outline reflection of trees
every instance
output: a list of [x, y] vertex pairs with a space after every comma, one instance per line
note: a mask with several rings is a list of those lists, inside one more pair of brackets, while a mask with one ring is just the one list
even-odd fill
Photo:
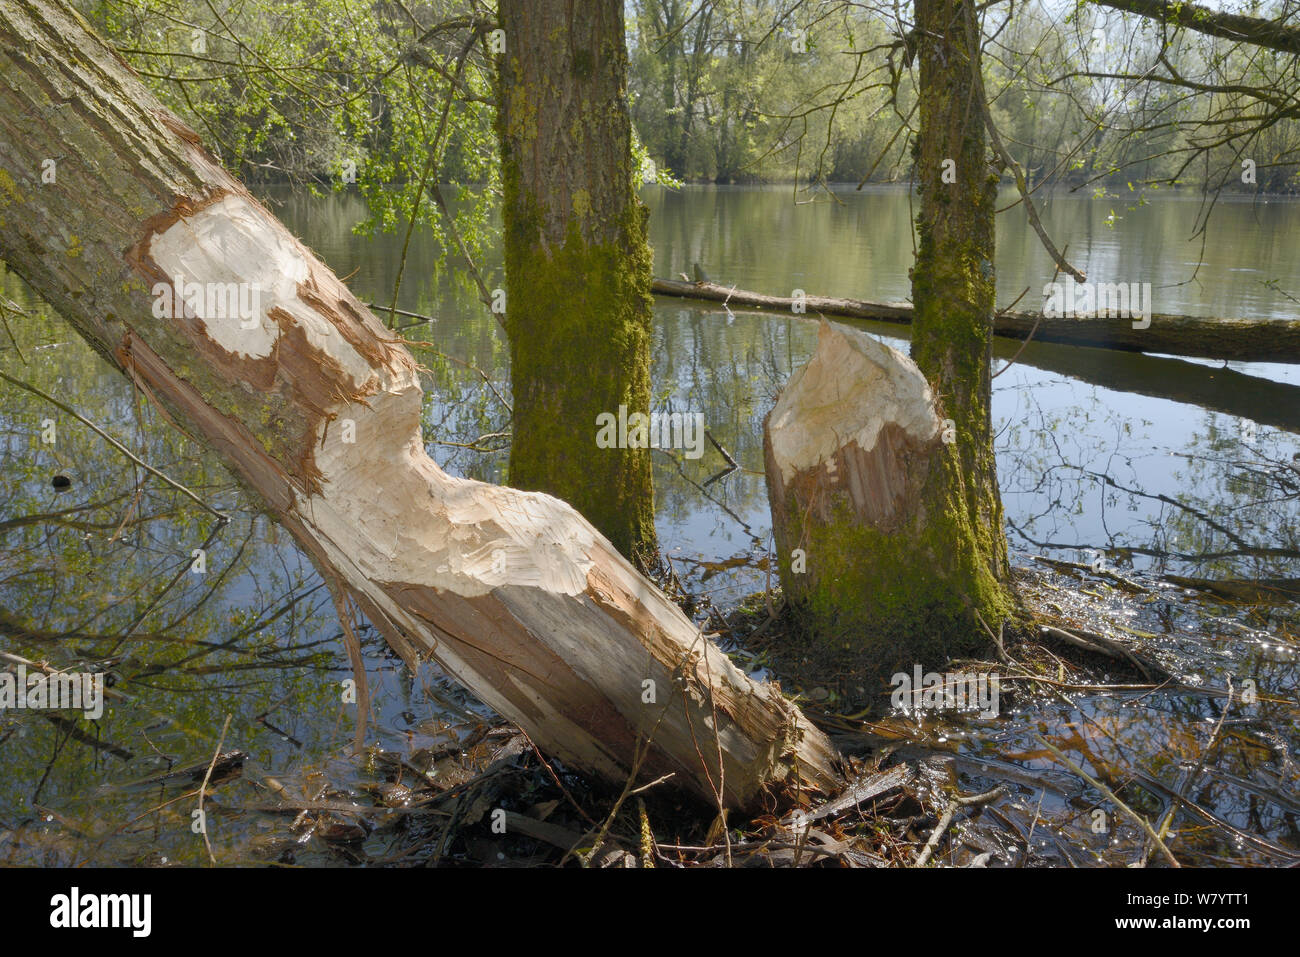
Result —
[[[123, 823], [175, 795], [95, 791], [143, 775], [146, 762], [207, 760], [226, 713], [236, 715], [226, 747], [243, 747], [263, 770], [321, 771], [347, 743], [352, 717], [340, 707], [336, 682], [347, 674], [330, 597], [311, 568], [222, 471], [10, 280], [1, 291], [30, 314], [13, 328], [28, 364], [23, 364], [0, 330], [0, 369], [46, 390], [108, 430], [141, 457], [235, 517], [210, 545], [206, 575], [188, 575], [190, 552], [214, 532], [213, 516], [138, 470], [90, 432], [18, 389], [0, 386], [0, 647], [62, 668], [109, 668], [130, 700], [95, 725], [78, 719], [75, 728], [137, 756], [131, 765], [42, 718], [0, 713], [0, 857], [26, 861], [131, 860], [143, 841], [156, 841], [175, 860], [199, 860], [183, 802], [122, 829]], [[1131, 561], [1208, 577], [1286, 577], [1298, 554], [1296, 437], [1261, 426], [1249, 446], [1232, 418], [1030, 371], [1034, 348], [998, 381], [999, 469], [1009, 520], [1034, 547], [1110, 549], [1112, 563]], [[657, 513], [663, 543], [678, 555], [715, 560], [763, 553], [770, 526], [760, 428], [778, 389], [815, 348], [816, 325], [805, 318], [717, 312], [662, 302], [656, 313], [653, 378], [656, 409], [705, 413], [706, 426], [742, 467], [706, 486], [724, 462], [707, 442], [700, 460], [655, 456]], [[401, 332], [437, 348], [415, 353], [428, 369], [425, 423], [433, 454], [452, 473], [503, 482], [506, 456], [451, 446], [510, 429], [508, 412], [477, 370], [509, 401], [504, 341], [468, 283], [450, 272], [410, 268], [398, 306], [438, 319]], [[1294, 707], [1263, 700], [1250, 711], [1234, 707], [1206, 771], [1189, 779], [1184, 797], [1239, 828], [1296, 846], [1295, 815], [1273, 797], [1294, 791], [1298, 779], [1281, 758], [1300, 733]], [[762, 238], [784, 228], [791, 245], [826, 246], [821, 230], [880, 236], [910, 226], [828, 206], [817, 210], [818, 223], [776, 216], [789, 194], [776, 193], [750, 206], [709, 199], [731, 210], [724, 229], [709, 215], [677, 216], [662, 226], [661, 274], [701, 260], [723, 278], [769, 289], [787, 277]], [[1087, 765], [1134, 802], [1157, 812], [1180, 785], [1178, 758], [1198, 754], [1222, 698], [1153, 694], [1138, 711], [1113, 703], [1081, 702], [1119, 741], [1089, 732]], [[1133, 626], [1162, 633], [1189, 672], [1220, 688], [1229, 674], [1254, 677], [1263, 694], [1295, 700], [1296, 664], [1277, 647], [1298, 630], [1282, 611], [1212, 618], [1174, 602], [1157, 602]], [[395, 266], [382, 244], [350, 237], [351, 214], [334, 201], [285, 208], [335, 268], [363, 298], [387, 303]], [[368, 646], [370, 666], [391, 682], [375, 692], [380, 736], [393, 736], [401, 714], [437, 708]], [[880, 295], [881, 276], [905, 274], [878, 243], [868, 287], [843, 288], [844, 264], [828, 254], [801, 283], [811, 290]], [[691, 588], [725, 591], [727, 601], [764, 585], [761, 571], [734, 569]], [[1140, 384], [1154, 360], [1107, 354], [1103, 360]], [[1226, 859], [1248, 860], [1262, 851], [1206, 831]], [[39, 444], [41, 419], [59, 420], [55, 449]], [[49, 484], [55, 469], [73, 477], [72, 490], [57, 494]], [[222, 833], [233, 841], [252, 821], [222, 820]], [[1195, 828], [1198, 813], [1185, 807], [1175, 827]], [[1051, 720], [1073, 727], [1080, 712], [1063, 710]], [[429, 261], [417, 232], [410, 262]], [[32, 797], [57, 820], [38, 823]], [[1188, 431], [1188, 440], [1162, 429], [1167, 420]], [[148, 610], [125, 642], [121, 634]]]
[[[1300, 487], [1296, 436], [1261, 427], [1254, 430], [1227, 416], [1170, 405], [1145, 405], [1154, 421], [1123, 413], [1108, 402], [1111, 394], [1068, 381], [1028, 384], [1021, 375], [1020, 384], [1003, 390], [998, 465], [1011, 529], [1036, 549], [1098, 549], [1113, 562], [1207, 578], [1293, 577], [1300, 552], [1296, 529]], [[1176, 852], [1184, 863], [1295, 862], [1300, 856], [1294, 796], [1300, 777], [1289, 751], [1300, 735], [1296, 654], [1285, 642], [1298, 631], [1294, 606], [1211, 606], [1153, 593], [1123, 608], [1125, 626], [1146, 634], [1186, 685], [1136, 699], [1081, 699], [1048, 723], [1070, 731], [1060, 741], [1126, 801], [1156, 821], [1171, 813]], [[1072, 823], [1074, 841], [1096, 844], [1085, 818]], [[1252, 681], [1260, 700], [1252, 704], [1240, 700], [1245, 679]], [[1237, 696], [1225, 715], [1227, 683], [1234, 682]], [[1222, 733], [1211, 741], [1210, 732], [1222, 718]]]
[[[225, 714], [235, 714], [230, 740], [273, 768], [290, 761], [291, 747], [257, 720], [267, 715], [305, 748], [321, 752], [337, 740], [339, 647], [332, 603], [310, 564], [275, 532], [217, 464], [134, 395], [131, 386], [27, 297], [21, 285], [7, 279], [0, 293], [18, 302], [27, 315], [12, 327], [27, 363], [12, 348], [0, 353], [0, 364], [12, 377], [38, 385], [95, 422], [144, 460], [235, 516], [224, 528], [212, 514], [139, 468], [96, 434], [23, 389], [0, 382], [0, 619], [0, 648], [22, 658], [70, 671], [105, 671], [119, 696], [95, 723], [76, 713], [5, 711], [0, 717], [0, 859], [68, 864], [84, 860], [129, 861], [152, 839], [174, 860], [196, 860], [202, 846], [189, 831], [190, 802], [144, 814], [162, 799], [154, 792], [118, 791], [116, 782], [140, 777], [149, 769], [209, 758]], [[191, 575], [192, 550], [207, 543], [206, 572]], [[53, 447], [40, 442], [42, 419], [55, 419], [58, 434]], [[56, 471], [73, 479], [68, 491], [56, 491], [50, 483]], [[166, 836], [139, 837], [140, 827], [166, 830]]]
[[[706, 428], [741, 466], [715, 481], [711, 481], [727, 464], [707, 441], [700, 459], [689, 460], [679, 453], [656, 456], [656, 509], [663, 545], [678, 555], [714, 561], [745, 555], [762, 556], [766, 551], [770, 525], [762, 445], [762, 422], [794, 365], [810, 356], [816, 340], [816, 325], [791, 317], [738, 315], [733, 319], [707, 311], [661, 304], [657, 310], [652, 375], [656, 399], [665, 410], [704, 413]], [[737, 569], [732, 580], [745, 584], [728, 598], [762, 587], [763, 578]]]
[[1138, 421], [1108, 406], [1102, 396], [1067, 383], [1080, 403], [1074, 408], [1056, 401], [1045, 409], [1038, 390], [1023, 387], [1015, 393], [1016, 410], [1004, 420], [1000, 433], [1000, 471], [1012, 530], [1034, 548], [1107, 551], [1118, 564], [1134, 563], [1202, 577], [1288, 577], [1300, 555], [1296, 529], [1300, 510], [1300, 473], [1291, 457], [1300, 446], [1291, 434], [1259, 427], [1251, 442], [1243, 441], [1240, 423], [1203, 411], [1201, 428], [1192, 430], [1186, 443], [1161, 430], [1164, 422], [1179, 422], [1179, 415], [1160, 408], [1161, 422]]

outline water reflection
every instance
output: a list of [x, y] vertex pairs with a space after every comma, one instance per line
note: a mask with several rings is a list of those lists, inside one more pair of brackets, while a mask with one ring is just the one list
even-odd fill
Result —
[[[140, 471], [95, 435], [22, 390], [0, 383], [0, 626], [5, 651], [61, 668], [105, 669], [122, 695], [102, 721], [73, 730], [31, 713], [0, 713], [0, 860], [30, 864], [203, 862], [208, 853], [190, 826], [195, 782], [166, 774], [210, 761], [227, 714], [234, 715], [223, 749], [244, 752], [242, 764], [208, 801], [214, 850], [220, 862], [345, 863], [419, 859], [443, 809], [401, 824], [374, 811], [374, 789], [395, 784], [384, 762], [399, 761], [409, 787], [415, 754], [440, 754], [440, 774], [456, 776], [492, 759], [486, 711], [428, 667], [411, 677], [372, 632], [361, 633], [375, 710], [369, 737], [391, 755], [367, 764], [347, 754], [354, 713], [340, 692], [349, 670], [330, 596], [312, 566], [205, 453], [168, 424], [7, 275], [2, 290], [33, 318], [14, 329], [25, 360], [0, 336], [0, 366], [100, 423], [138, 455], [235, 518], [228, 525]], [[1026, 697], [998, 721], [909, 729], [910, 747], [941, 743], [962, 786], [1019, 781], [1000, 813], [1011, 823], [994, 842], [1025, 835], [1006, 862], [1120, 860], [1139, 838], [1128, 821], [1099, 836], [1089, 815], [1102, 799], [1043, 752], [1031, 735], [1041, 727], [1090, 772], [1155, 819], [1175, 807], [1176, 846], [1218, 861], [1282, 860], [1300, 849], [1295, 831], [1296, 625], [1289, 611], [1192, 600], [1158, 576], [1299, 578], [1300, 379], [1293, 368], [1205, 363], [1032, 344], [994, 385], [999, 469], [1012, 545], [1022, 566], [1035, 554], [1078, 561], [1095, 553], [1148, 589], [1138, 598], [1114, 591], [1104, 579], [1060, 580], [1058, 602], [1082, 586], [1200, 691], [1073, 696], [1071, 703]], [[655, 461], [659, 538], [683, 581], [724, 609], [765, 585], [769, 526], [760, 427], [782, 383], [816, 346], [814, 319], [734, 312], [662, 299], [656, 306], [653, 377], [657, 408], [703, 413], [710, 434], [740, 466], [716, 479], [727, 460], [709, 444], [699, 461], [660, 452]], [[906, 298], [910, 219], [906, 194], [882, 189], [797, 207], [786, 190], [705, 189], [650, 195], [658, 274], [673, 275], [699, 262], [717, 279], [765, 291]], [[1216, 214], [1217, 241], [1189, 283], [1198, 248], [1184, 242], [1196, 208], [1176, 199], [1129, 211], [1115, 201], [1056, 197], [1046, 217], [1094, 275], [1128, 267], [1159, 288], [1161, 311], [1250, 316], [1291, 315], [1290, 303], [1253, 277], [1300, 289], [1300, 265], [1279, 252], [1300, 211], [1294, 203], [1231, 204]], [[419, 268], [437, 257], [426, 236], [414, 236], [399, 307], [435, 318], [403, 327], [427, 371], [426, 432], [431, 454], [451, 472], [494, 482], [506, 481], [510, 398], [504, 341], [465, 277]], [[349, 231], [362, 213], [355, 200], [282, 197], [278, 211], [365, 300], [387, 304], [396, 272], [400, 237], [359, 238]], [[1051, 270], [1011, 211], [1001, 221], [998, 282], [1005, 302]], [[1256, 682], [1259, 703], [1229, 712], [1211, 758], [1198, 768], [1228, 680]], [[295, 827], [265, 808], [286, 802], [311, 818]], [[892, 346], [906, 350], [905, 328], [866, 324]], [[1222, 820], [1246, 835], [1227, 841], [1209, 822]], [[39, 440], [46, 418], [57, 422], [56, 444]], [[353, 802], [372, 810], [349, 815], [326, 807]], [[205, 550], [204, 574], [191, 574], [194, 548]], [[500, 262], [487, 261], [489, 285], [500, 282]], [[1019, 344], [999, 344], [999, 367]], [[71, 479], [66, 492], [51, 486], [56, 473]]]

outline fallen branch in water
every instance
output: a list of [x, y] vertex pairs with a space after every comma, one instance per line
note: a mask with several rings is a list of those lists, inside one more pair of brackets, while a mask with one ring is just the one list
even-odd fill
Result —
[[957, 810], [962, 807], [983, 805], [994, 800], [1005, 792], [1005, 785], [1000, 785], [986, 792], [970, 796], [956, 796], [950, 801], [926, 844], [918, 855], [913, 865], [915, 867], [925, 867], [950, 824]]
[[1065, 641], [1075, 646], [1119, 660], [1126, 659], [1132, 664], [1150, 681], [1166, 681], [1170, 679], [1168, 672], [1153, 661], [1136, 655], [1122, 643], [1093, 632], [1080, 632], [1076, 628], [1074, 632], [1048, 625], [1039, 625], [1042, 633]]
[[898, 765], [886, 771], [869, 774], [855, 782], [840, 796], [826, 803], [816, 810], [807, 813], [799, 812], [799, 820], [802, 825], [830, 816], [836, 815], [844, 811], [857, 806], [863, 802], [909, 783], [913, 771], [906, 765]]
[[1043, 556], [1033, 555], [1032, 560], [1049, 566], [1059, 571], [1089, 574], [1108, 579], [1124, 590], [1134, 594], [1142, 593], [1146, 591], [1142, 586], [1122, 576], [1110, 569], [1088, 564], [1048, 558]]
[[1249, 603], [1280, 603], [1300, 601], [1300, 579], [1290, 578], [1250, 580], [1236, 579], [1201, 579], [1168, 574], [1163, 576], [1164, 580], [1179, 586], [1209, 593], [1219, 597]]
[[[1300, 320], [1259, 320], [1187, 316], [1176, 314], [1151, 314], [1149, 327], [1135, 329], [1131, 318], [1098, 316], [1089, 318], [1053, 317], [1027, 311], [1005, 311], [997, 313], [994, 324], [995, 335], [1022, 340], [1032, 335], [1034, 340], [1131, 352], [1154, 353], [1201, 358], [1288, 363], [1300, 363]], [[740, 307], [777, 310], [791, 314], [798, 305], [801, 314], [842, 317], [910, 324], [913, 308], [910, 303], [813, 296], [797, 299], [765, 295], [715, 283], [653, 279], [652, 290], [655, 294], [726, 303], [729, 309]]]

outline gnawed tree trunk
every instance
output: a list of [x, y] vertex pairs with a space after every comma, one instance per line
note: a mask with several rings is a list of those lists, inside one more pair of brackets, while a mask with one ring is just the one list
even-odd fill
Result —
[[[218, 454], [328, 575], [341, 579], [361, 609], [408, 661], [426, 653], [488, 704], [526, 730], [541, 749], [619, 784], [630, 775], [641, 739], [652, 741], [638, 772], [642, 778], [673, 772], [675, 783], [712, 802], [756, 808], [777, 788], [828, 789], [836, 784], [835, 755], [827, 740], [778, 692], [750, 681], [580, 515], [556, 498], [449, 477], [424, 452], [417, 364], [338, 280], [201, 147], [195, 134], [170, 115], [71, 9], [47, 0], [0, 1], [0, 256], [81, 333], [82, 337]], [[158, 306], [181, 281], [202, 292], [245, 283], [261, 297], [249, 314], [226, 319], [206, 298], [185, 304], [175, 319]], [[46, 159], [56, 160], [56, 182], [41, 182]]]
[[634, 194], [630, 127], [625, 90], [626, 56], [622, 2], [610, 0], [501, 0], [500, 15], [506, 46], [501, 58], [497, 126], [502, 158], [508, 332], [514, 400], [509, 480], [514, 487], [549, 492], [574, 505], [627, 556], [647, 561], [655, 551], [652, 475], [649, 448], [600, 448], [596, 443], [598, 415], [650, 412], [651, 256], [646, 237], [647, 210]]
[[[972, 106], [972, 71], [978, 69], [979, 51], [964, 29], [964, 0], [915, 0], [920, 72], [916, 174], [921, 201], [918, 250], [913, 272], [912, 358], [928, 384], [949, 441], [934, 447], [925, 402], [913, 395], [916, 378], [890, 372], [876, 394], [921, 417], [915, 429], [892, 432], [879, 411], [859, 410], [875, 417], [859, 423], [869, 440], [876, 422], [887, 436], [878, 454], [866, 445], [845, 452], [849, 480], [890, 474], [890, 483], [872, 491], [874, 522], [862, 522], [851, 509], [833, 510], [820, 543], [806, 557], [822, 569], [822, 580], [835, 586], [804, 605], [814, 637], [827, 656], [824, 667], [856, 670], [867, 684], [894, 660], [929, 666], [986, 644], [980, 618], [996, 631], [1014, 610], [1001, 503], [996, 478], [990, 411], [994, 292], [994, 200], [997, 178], [989, 166], [980, 112]], [[924, 456], [930, 465], [895, 474], [854, 460], [858, 455], [893, 457]], [[793, 555], [785, 550], [777, 555], [783, 582], [792, 581]], [[826, 395], [852, 387], [843, 380]]]
[[[1000, 311], [994, 319], [994, 334], [1001, 337], [1101, 348], [1110, 350], [1228, 360], [1300, 363], [1300, 321], [1204, 317], [1157, 313], [1135, 318], [1101, 314], [1088, 317], [1050, 316], [1023, 310]], [[653, 279], [652, 291], [656, 294], [724, 303], [733, 308], [747, 307], [811, 316], [821, 315], [902, 323], [912, 322], [914, 310], [910, 303], [817, 296], [807, 296], [799, 300], [737, 289], [721, 283]]]
[[793, 373], [764, 423], [765, 468], [784, 593], [832, 659], [859, 659], [854, 682], [910, 669], [915, 662], [941, 662], [948, 652], [940, 640], [928, 641], [922, 628], [896, 634], [879, 626], [910, 614], [927, 583], [909, 557], [893, 566], [900, 554], [915, 548], [942, 549], [944, 528], [933, 526], [926, 501], [944, 481], [945, 429], [925, 377], [910, 359], [863, 332], [822, 320], [814, 357]]

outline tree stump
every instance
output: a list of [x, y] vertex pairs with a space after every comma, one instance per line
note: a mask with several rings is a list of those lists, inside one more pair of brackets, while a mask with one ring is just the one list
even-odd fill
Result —
[[823, 658], [813, 665], [828, 674], [849, 665], [861, 684], [946, 654], [943, 617], [964, 612], [952, 551], [943, 549], [943, 525], [956, 519], [947, 510], [933, 507], [952, 440], [952, 423], [942, 416], [924, 376], [912, 360], [863, 332], [822, 320], [815, 356], [794, 372], [764, 424], [765, 463], [780, 576], [785, 595]]

